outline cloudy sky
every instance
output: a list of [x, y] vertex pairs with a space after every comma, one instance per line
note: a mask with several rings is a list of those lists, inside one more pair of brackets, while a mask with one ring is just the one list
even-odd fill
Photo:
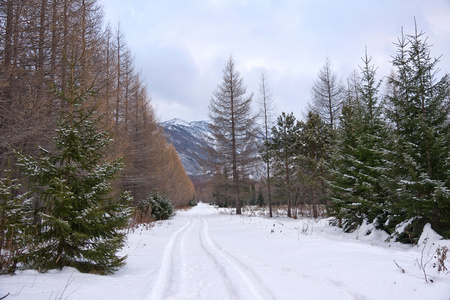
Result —
[[277, 115], [283, 111], [292, 112], [300, 119], [311, 96], [311, 87], [326, 59], [330, 59], [334, 71], [344, 80], [360, 65], [366, 46], [377, 68], [380, 80], [391, 71], [391, 56], [395, 54], [395, 44], [403, 26], [404, 34], [414, 34], [414, 17], [419, 29], [427, 34], [433, 58], [442, 55], [440, 64], [441, 73], [450, 72], [450, 0], [219, 0], [102, 0], [106, 20], [113, 28], [119, 25], [125, 35], [129, 47], [135, 55], [136, 66], [145, 76], [152, 102], [161, 121], [177, 118], [191, 121], [208, 119], [208, 106], [213, 92], [222, 79], [222, 69], [231, 54], [249, 92], [253, 92], [255, 101], [258, 96], [261, 73], [265, 73], [275, 100]]

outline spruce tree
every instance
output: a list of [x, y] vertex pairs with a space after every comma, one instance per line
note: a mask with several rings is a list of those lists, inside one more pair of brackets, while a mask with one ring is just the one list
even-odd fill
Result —
[[14, 273], [19, 259], [21, 255], [29, 245], [30, 239], [30, 228], [32, 212], [32, 199], [29, 192], [21, 193], [21, 184], [15, 179], [11, 179], [11, 170], [5, 170], [5, 177], [0, 179], [0, 274], [9, 273]]
[[336, 141], [333, 146], [330, 167], [330, 178], [327, 183], [329, 187], [329, 198], [332, 203], [331, 214], [336, 217], [340, 226], [347, 232], [356, 229], [358, 225], [362, 224], [364, 217], [361, 210], [361, 203], [354, 195], [358, 188], [358, 173], [357, 166], [358, 162], [355, 156], [359, 127], [359, 106], [358, 99], [353, 98], [349, 92], [346, 100], [343, 105], [340, 120], [340, 124], [338, 128]]
[[146, 202], [150, 204], [149, 205], [151, 208], [151, 213], [153, 217], [157, 220], [166, 220], [170, 218], [174, 215], [174, 208], [171, 203], [169, 199], [165, 196], [159, 194], [158, 190], [154, 190], [152, 194], [147, 197]]
[[357, 140], [356, 156], [357, 160], [358, 178], [358, 188], [356, 193], [361, 201], [365, 220], [369, 223], [373, 223], [378, 228], [385, 229], [384, 225], [388, 220], [391, 215], [390, 206], [387, 200], [390, 193], [388, 189], [389, 180], [387, 176], [388, 168], [386, 164], [387, 160], [386, 155], [387, 150], [385, 145], [387, 139], [386, 126], [383, 117], [383, 106], [379, 98], [379, 89], [381, 82], [376, 80], [376, 67], [371, 64], [371, 58], [366, 53], [361, 70], [361, 74], [360, 99], [361, 103], [360, 110], [360, 131]]
[[421, 234], [423, 224], [430, 222], [433, 228], [446, 237], [450, 236], [450, 164], [450, 129], [448, 100], [450, 96], [449, 77], [447, 73], [438, 80], [437, 75], [437, 67], [438, 59], [433, 59], [430, 54], [430, 47], [423, 33], [418, 33], [417, 27], [413, 35], [402, 36], [397, 42], [397, 53], [393, 58], [395, 73], [389, 80], [394, 92], [387, 97], [390, 109], [388, 113], [392, 126], [392, 135], [395, 139], [395, 152], [392, 178], [395, 178], [396, 185], [391, 188], [395, 192], [393, 199], [396, 203], [396, 214], [403, 217], [396, 221], [413, 220], [412, 226], [408, 228], [410, 236], [417, 237]]
[[95, 98], [93, 87], [83, 87], [75, 76], [80, 61], [73, 60], [69, 65], [72, 74], [67, 88], [62, 91], [55, 91], [56, 96], [66, 104], [56, 122], [57, 126], [53, 150], [40, 149], [41, 155], [36, 158], [18, 154], [18, 164], [31, 183], [35, 195], [44, 204], [37, 213], [40, 219], [36, 226], [37, 233], [34, 240], [34, 245], [24, 257], [25, 266], [35, 268], [41, 271], [68, 266], [74, 267], [83, 272], [93, 272], [101, 274], [111, 273], [124, 264], [125, 257], [117, 257], [116, 252], [124, 245], [125, 233], [121, 231], [127, 224], [130, 210], [126, 207], [131, 198], [127, 193], [114, 197], [109, 181], [124, 167], [120, 158], [111, 163], [104, 161], [104, 152], [110, 142], [107, 132], [99, 131], [101, 119], [87, 101]]
[[382, 229], [390, 214], [385, 202], [388, 193], [385, 160], [385, 150], [383, 146], [386, 137], [382, 115], [383, 111], [378, 96], [380, 82], [376, 80], [376, 68], [370, 64], [371, 60], [366, 53], [358, 82], [358, 99], [350, 97], [354, 94], [349, 93], [349, 98], [344, 106], [338, 138], [331, 166], [332, 178], [330, 182], [332, 199], [334, 206], [334, 213], [342, 223], [344, 230], [349, 231], [353, 230], [364, 222], [373, 223], [378, 227]]

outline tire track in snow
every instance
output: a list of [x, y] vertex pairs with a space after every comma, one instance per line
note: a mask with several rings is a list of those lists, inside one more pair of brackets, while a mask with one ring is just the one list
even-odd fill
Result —
[[239, 299], [238, 295], [236, 292], [236, 287], [233, 286], [232, 280], [225, 271], [225, 267], [223, 263], [222, 263], [217, 259], [217, 255], [215, 254], [215, 250], [208, 245], [206, 245], [207, 241], [204, 231], [205, 226], [203, 224], [205, 219], [201, 219], [201, 225], [199, 229], [199, 237], [200, 245], [202, 249], [207, 255], [213, 263], [223, 280], [222, 281], [226, 287], [230, 288], [225, 290], [228, 294], [227, 299]]
[[146, 299], [164, 299], [166, 295], [170, 288], [170, 284], [172, 279], [174, 254], [179, 237], [180, 233], [185, 233], [190, 226], [192, 226], [192, 220], [188, 218], [188, 222], [181, 228], [174, 233], [172, 235], [166, 247], [165, 247], [161, 266], [158, 275], [158, 277], [152, 292]]
[[209, 225], [206, 219], [202, 218], [201, 240], [206, 241], [207, 246], [213, 251], [208, 251], [215, 260], [218, 261], [217, 258], [221, 259], [231, 266], [237, 272], [239, 276], [245, 283], [251, 293], [257, 299], [275, 299], [272, 293], [267, 289], [265, 284], [244, 264], [235, 257], [226, 251], [221, 248], [214, 242], [209, 233]]
[[[166, 299], [208, 299], [211, 285], [216, 294], [225, 299], [238, 299], [238, 296], [233, 288], [230, 278], [224, 270], [224, 266], [218, 261], [205, 244], [202, 239], [202, 219], [198, 216], [192, 220], [192, 224], [182, 233], [174, 249], [172, 261], [178, 263], [179, 268], [176, 268], [177, 265], [172, 265], [172, 271], [175, 276], [172, 276], [171, 287], [166, 291], [165, 295]], [[217, 272], [211, 273], [202, 273], [206, 270], [214, 270]], [[209, 280], [214, 277], [213, 285]], [[179, 277], [179, 282], [175, 281], [176, 277]]]

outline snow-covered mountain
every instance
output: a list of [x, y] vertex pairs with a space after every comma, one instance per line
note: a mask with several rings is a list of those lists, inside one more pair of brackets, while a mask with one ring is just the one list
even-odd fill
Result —
[[178, 153], [187, 174], [191, 177], [202, 176], [208, 173], [208, 168], [206, 164], [207, 152], [213, 150], [213, 149], [206, 138], [211, 135], [207, 121], [197, 121], [189, 122], [179, 119], [174, 119], [160, 123], [164, 130], [167, 140], [172, 144], [173, 144]]
[[[208, 121], [197, 121], [189, 122], [176, 118], [159, 124], [164, 130], [167, 139], [176, 149], [187, 174], [195, 181], [199, 180], [202, 181], [207, 178], [208, 178], [212, 171], [206, 162], [207, 160], [207, 153], [210, 151], [215, 151], [210, 141], [212, 137], [212, 133], [209, 127]], [[260, 130], [257, 139], [257, 144], [263, 144], [263, 135], [262, 130]], [[261, 175], [264, 170], [262, 163], [259, 171]]]

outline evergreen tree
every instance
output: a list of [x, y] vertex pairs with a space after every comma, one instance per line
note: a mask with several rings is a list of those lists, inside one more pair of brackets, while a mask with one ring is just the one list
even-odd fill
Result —
[[195, 196], [194, 195], [188, 203], [188, 206], [193, 207], [197, 206], [198, 204]]
[[356, 135], [357, 123], [354, 115], [358, 113], [353, 98], [348, 98], [342, 108], [342, 114], [340, 120], [340, 125], [338, 129], [336, 143], [333, 147], [332, 158], [330, 169], [330, 179], [328, 182], [330, 189], [330, 199], [333, 203], [332, 210], [332, 214], [336, 217], [339, 222], [339, 226], [344, 228], [346, 232], [354, 229], [363, 222], [359, 208], [359, 204], [354, 202], [353, 191], [355, 190], [357, 182], [356, 173], [356, 162], [354, 156], [356, 145], [357, 133]]
[[146, 201], [151, 209], [151, 213], [153, 217], [157, 220], [166, 220], [170, 218], [174, 215], [174, 208], [168, 198], [162, 195], [156, 190], [147, 198], [147, 200]]
[[368, 223], [374, 223], [379, 228], [385, 229], [384, 225], [391, 216], [391, 206], [388, 201], [390, 193], [388, 189], [389, 184], [387, 160], [386, 155], [387, 151], [385, 144], [388, 139], [385, 122], [383, 118], [383, 106], [379, 99], [379, 89], [381, 82], [376, 80], [376, 70], [375, 66], [371, 65], [371, 58], [366, 53], [361, 70], [361, 79], [360, 94], [361, 104], [360, 108], [361, 126], [359, 136], [357, 140], [358, 178], [358, 196], [361, 200], [365, 218]]
[[378, 227], [383, 228], [384, 224], [389, 216], [388, 207], [385, 202], [387, 194], [387, 180], [385, 162], [385, 150], [383, 146], [386, 137], [382, 115], [383, 111], [378, 96], [378, 90], [381, 83], [376, 81], [376, 68], [371, 64], [371, 60], [366, 53], [361, 70], [358, 88], [358, 99], [351, 97], [355, 93], [348, 93], [349, 97], [343, 109], [340, 129], [331, 167], [333, 176], [330, 182], [334, 211], [346, 231], [353, 230], [365, 221], [369, 223], [376, 222]]
[[258, 196], [256, 201], [256, 205], [260, 206], [258, 207], [263, 207], [265, 204], [264, 196], [261, 191], [258, 194]]
[[293, 193], [295, 181], [292, 181], [298, 170], [297, 160], [298, 152], [298, 141], [300, 129], [300, 124], [296, 119], [292, 112], [289, 115], [284, 112], [277, 118], [277, 125], [272, 128], [272, 139], [269, 143], [270, 154], [272, 158], [273, 168], [275, 173], [274, 176], [281, 182], [285, 190], [285, 195], [287, 203], [287, 210], [288, 218], [292, 216], [291, 210], [294, 193]]
[[396, 214], [402, 218], [396, 221], [413, 220], [412, 226], [408, 229], [413, 237], [418, 237], [421, 233], [424, 224], [430, 222], [433, 228], [446, 237], [450, 236], [450, 160], [450, 129], [448, 100], [450, 93], [448, 73], [438, 79], [436, 75], [438, 59], [430, 58], [430, 48], [423, 33], [419, 33], [416, 28], [414, 35], [401, 36], [397, 44], [397, 53], [393, 60], [395, 75], [389, 78], [389, 82], [394, 92], [387, 97], [390, 109], [388, 113], [392, 127], [392, 135], [395, 139], [395, 153], [392, 176], [396, 184], [392, 189], [395, 193], [392, 200], [397, 203]]
[[301, 194], [305, 194], [305, 192], [309, 192], [309, 201], [313, 208], [313, 217], [317, 219], [318, 215], [317, 206], [321, 197], [325, 192], [325, 183], [323, 179], [327, 176], [326, 167], [329, 161], [330, 151], [330, 143], [333, 132], [330, 128], [320, 117], [317, 113], [310, 111], [305, 122], [300, 122], [300, 132], [299, 141], [300, 145], [299, 150], [299, 164], [302, 168], [301, 175], [303, 183], [302, 184], [303, 188]]
[[29, 246], [30, 238], [29, 226], [31, 223], [30, 217], [32, 216], [32, 202], [29, 193], [20, 193], [21, 184], [15, 179], [11, 179], [11, 170], [5, 170], [6, 177], [0, 179], [0, 274], [9, 273], [14, 273], [19, 258], [25, 249]]
[[50, 151], [40, 147], [41, 156], [35, 158], [18, 154], [18, 164], [30, 181], [34, 192], [43, 205], [38, 211], [39, 221], [36, 225], [37, 232], [33, 247], [24, 257], [24, 265], [43, 271], [49, 269], [71, 266], [85, 272], [94, 272], [102, 274], [113, 272], [124, 263], [125, 257], [117, 257], [116, 252], [124, 245], [125, 233], [118, 231], [127, 225], [129, 214], [128, 203], [131, 198], [126, 192], [119, 197], [113, 197], [110, 182], [123, 166], [120, 158], [110, 163], [104, 161], [104, 152], [110, 141], [106, 132], [98, 130], [101, 120], [94, 108], [89, 108], [87, 102], [95, 97], [95, 92], [89, 87], [82, 87], [74, 75], [81, 60], [74, 59], [69, 65], [72, 74], [66, 91], [54, 91], [57, 96], [67, 104], [57, 120], [56, 135], [54, 139], [54, 150]]
[[251, 188], [251, 197], [249, 203], [249, 205], [256, 205], [257, 199], [255, 185], [256, 184], [252, 183]]
[[343, 105], [337, 136], [336, 143], [333, 147], [332, 158], [330, 168], [331, 177], [328, 183], [330, 190], [330, 199], [333, 203], [332, 210], [332, 214], [336, 217], [339, 222], [339, 226], [344, 228], [346, 232], [354, 229], [363, 222], [358, 203], [354, 202], [353, 192], [356, 188], [357, 180], [356, 161], [354, 157], [357, 136], [356, 129], [359, 127], [354, 116], [358, 114], [357, 107], [354, 102], [356, 100], [349, 97]]

